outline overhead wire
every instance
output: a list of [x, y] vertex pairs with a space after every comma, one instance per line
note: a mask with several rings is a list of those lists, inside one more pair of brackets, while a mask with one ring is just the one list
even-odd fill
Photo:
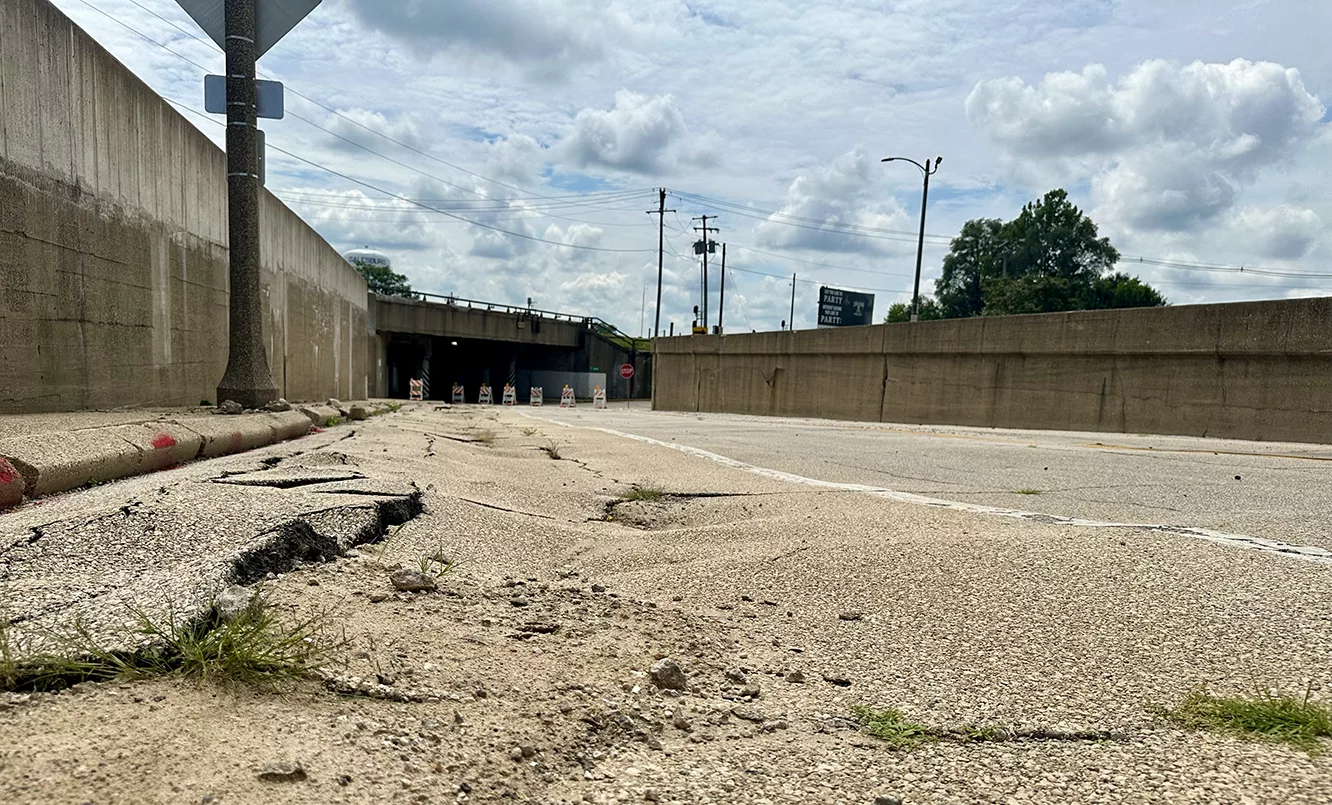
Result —
[[[305, 159], [305, 157], [295, 155], [291, 152], [273, 145], [268, 145], [268, 148], [294, 160], [325, 172], [351, 183], [360, 185], [373, 191], [413, 205], [429, 211], [440, 213], [440, 215], [448, 216], [483, 229], [489, 229], [494, 232], [499, 232], [503, 235], [507, 235], [523, 240], [535, 241], [535, 243], [543, 243], [573, 249], [582, 249], [582, 251], [599, 252], [608, 252], [619, 253], [619, 255], [630, 255], [630, 253], [641, 253], [654, 252], [656, 249], [613, 249], [598, 247], [587, 247], [587, 245], [563, 243], [558, 243], [560, 241], [548, 240], [532, 235], [526, 235], [520, 232], [512, 232], [506, 229], [489, 224], [481, 223], [481, 221], [474, 221], [447, 211], [443, 209], [437, 209], [432, 207], [428, 204], [421, 204], [406, 197], [385, 189], [356, 178], [334, 170], [327, 165], [323, 165], [312, 160]], [[206, 73], [208, 69], [187, 56], [183, 56], [159, 41], [156, 40], [121, 20], [118, 20], [87, 0], [79, 0], [83, 4], [118, 24], [142, 37], [150, 43], [154, 44], [168, 52], [193, 65]], [[426, 173], [403, 163], [399, 163], [391, 157], [386, 156], [365, 147], [352, 141], [347, 141], [374, 154], [392, 162], [413, 171], [437, 180], [445, 184], [453, 184], [445, 180], [441, 180]], [[206, 112], [201, 112], [187, 104], [183, 104], [178, 101], [163, 97], [169, 103], [193, 113], [212, 123], [219, 125], [226, 125], [212, 119]], [[315, 127], [327, 132], [341, 140], [346, 140], [346, 139], [317, 125], [312, 123]], [[573, 220], [577, 223], [582, 224], [587, 224], [587, 221], [580, 221], [573, 219], [564, 219], [567, 220]], [[558, 216], [541, 216], [544, 217], [560, 217]], [[178, 25], [173, 25], [178, 29]], [[453, 185], [453, 187], [458, 187], [458, 185]]]

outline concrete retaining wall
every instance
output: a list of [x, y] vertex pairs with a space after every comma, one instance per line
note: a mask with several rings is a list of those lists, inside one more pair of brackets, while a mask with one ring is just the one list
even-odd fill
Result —
[[839, 329], [658, 339], [655, 356], [654, 408], [664, 410], [703, 411], [911, 423], [1193, 435], [1248, 439], [1332, 443], [1332, 297], [1230, 304], [967, 319]]
[[[45, 0], [5, 0], [0, 5], [0, 413], [70, 410], [137, 405], [192, 405], [214, 397], [226, 363], [228, 316], [227, 226], [225, 155], [164, 101]], [[359, 398], [369, 393], [366, 284], [329, 245], [271, 194], [264, 193], [261, 210], [265, 343], [279, 393], [290, 399]]]

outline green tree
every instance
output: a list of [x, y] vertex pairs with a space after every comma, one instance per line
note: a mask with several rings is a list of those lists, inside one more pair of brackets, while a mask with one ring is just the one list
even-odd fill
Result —
[[1006, 223], [993, 219], [969, 220], [952, 242], [934, 289], [942, 316], [949, 318], [982, 315], [1000, 315], [1118, 307], [1159, 306], [1167, 303], [1158, 291], [1134, 277], [1112, 272], [1120, 253], [1100, 234], [1094, 222], [1069, 200], [1066, 192], [1059, 188], [1024, 206], [1018, 217]]
[[1005, 245], [1000, 238], [1004, 223], [996, 219], [974, 219], [965, 223], [958, 237], [953, 239], [949, 253], [943, 260], [942, 275], [935, 283], [935, 295], [944, 317], [955, 318], [981, 315], [984, 310], [982, 282], [985, 277], [994, 276], [997, 270], [995, 263], [1002, 260]]
[[[935, 320], [946, 318], [939, 305], [932, 297], [922, 297], [920, 303], [919, 320]], [[889, 311], [885, 319], [885, 323], [910, 322], [910, 303], [896, 303], [890, 306]]]
[[1098, 278], [1091, 289], [1091, 298], [1086, 306], [1090, 309], [1104, 309], [1165, 306], [1168, 302], [1157, 290], [1137, 278], [1121, 272], [1116, 272], [1107, 276]]
[[370, 292], [384, 296], [395, 296], [409, 298], [415, 298], [415, 294], [409, 284], [406, 276], [392, 271], [391, 266], [383, 266], [371, 265], [358, 261], [352, 261], [353, 267], [361, 274], [368, 284]]

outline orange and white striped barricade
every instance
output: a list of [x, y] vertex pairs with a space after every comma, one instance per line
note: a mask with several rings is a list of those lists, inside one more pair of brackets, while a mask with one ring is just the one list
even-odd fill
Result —
[[452, 403], [457, 404], [463, 404], [465, 401], [465, 395], [464, 388], [462, 385], [455, 383], [452, 387]]
[[506, 406], [516, 406], [517, 400], [516, 388], [506, 384], [503, 391], [502, 404]]
[[561, 396], [560, 408], [572, 408], [576, 407], [576, 397], [573, 389], [567, 385], [563, 389]]
[[483, 384], [480, 388], [478, 398], [478, 404], [493, 404], [493, 394], [490, 386]]
[[409, 382], [409, 400], [414, 401], [422, 401], [424, 392], [424, 384], [422, 380], [412, 378]]
[[544, 404], [544, 391], [542, 387], [531, 387], [530, 392], [530, 405], [533, 407], [542, 407]]
[[607, 395], [605, 390], [598, 387], [595, 388], [593, 400], [594, 409], [607, 409]]

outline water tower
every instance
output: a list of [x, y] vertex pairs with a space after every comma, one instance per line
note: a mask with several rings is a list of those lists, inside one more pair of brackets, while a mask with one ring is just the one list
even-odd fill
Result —
[[388, 255], [367, 247], [349, 251], [342, 256], [350, 263], [364, 265], [370, 267], [381, 267], [391, 269], [391, 260]]

